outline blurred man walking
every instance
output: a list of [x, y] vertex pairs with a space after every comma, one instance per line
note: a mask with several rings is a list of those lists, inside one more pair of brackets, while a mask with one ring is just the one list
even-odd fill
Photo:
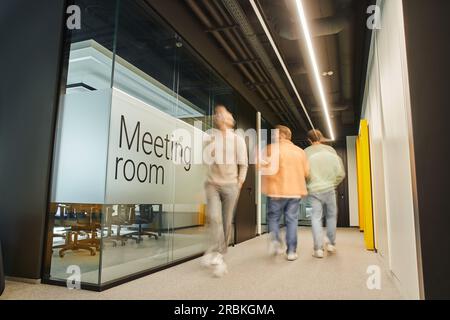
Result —
[[248, 160], [246, 144], [244, 139], [235, 133], [233, 129], [235, 124], [232, 114], [222, 105], [218, 105], [215, 110], [214, 120], [215, 128], [212, 132], [207, 143], [207, 147], [211, 152], [211, 160], [208, 167], [207, 180], [205, 184], [205, 188], [207, 201], [207, 216], [209, 220], [209, 227], [211, 244], [202, 259], [202, 264], [206, 266], [214, 266], [214, 276], [221, 277], [228, 271], [223, 257], [227, 250], [231, 235], [232, 222], [237, 201], [239, 197], [240, 190], [245, 180], [248, 168]]
[[266, 148], [267, 159], [262, 166], [271, 166], [274, 161], [278, 161], [278, 169], [275, 174], [267, 175], [262, 176], [262, 192], [267, 195], [267, 216], [271, 242], [270, 245], [270, 250], [272, 254], [281, 254], [283, 251], [279, 233], [280, 233], [279, 226], [282, 215], [285, 215], [286, 228], [287, 260], [292, 261], [297, 259], [297, 235], [299, 208], [300, 199], [307, 194], [306, 183], [305, 179], [309, 173], [309, 169], [307, 159], [304, 151], [291, 142], [291, 130], [287, 127], [279, 125], [275, 128], [278, 129], [278, 135], [275, 142]]
[[312, 207], [312, 229], [314, 245], [314, 251], [313, 256], [319, 258], [323, 258], [324, 254], [323, 239], [323, 226], [322, 221], [324, 209], [326, 207], [326, 216], [327, 236], [329, 243], [326, 243], [326, 250], [331, 253], [335, 252], [336, 237], [337, 215], [336, 187], [342, 182], [345, 177], [345, 172], [341, 158], [337, 154], [335, 150], [330, 146], [323, 144], [325, 140], [322, 134], [319, 130], [310, 130], [308, 133], [308, 139], [312, 146], [305, 149], [310, 165], [310, 175], [308, 179], [307, 186], [309, 194], [308, 198], [309, 202]]

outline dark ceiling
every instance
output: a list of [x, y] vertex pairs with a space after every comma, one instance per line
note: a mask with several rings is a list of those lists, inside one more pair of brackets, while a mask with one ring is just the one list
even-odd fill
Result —
[[[279, 116], [281, 121], [294, 129], [297, 141], [304, 140], [305, 132], [311, 127], [258, 20], [248, 0], [181, 0], [210, 36], [210, 40], [228, 56], [229, 60], [242, 74], [242, 80], [249, 89], [255, 91]], [[370, 32], [366, 27], [366, 8], [374, 1], [358, 0], [303, 0], [321, 73], [329, 73], [325, 76], [321, 75], [329, 106], [331, 119], [336, 138], [341, 139], [348, 135], [356, 135], [359, 124], [361, 103], [362, 83], [364, 82]], [[303, 101], [314, 126], [328, 135], [328, 131], [314, 80], [310, 61], [297, 17], [295, 0], [258, 0], [258, 4], [270, 29], [273, 38], [285, 62]], [[283, 83], [278, 83], [271, 72], [271, 68], [275, 69]], [[263, 50], [268, 57], [272, 65], [265, 63]], [[262, 46], [255, 46], [255, 41]]]
[[[174, 45], [177, 35], [173, 33], [161, 34], [159, 28], [153, 26], [152, 7], [188, 42], [252, 105], [262, 113], [272, 125], [284, 123], [293, 129], [294, 139], [301, 146], [304, 142], [306, 132], [311, 126], [283, 71], [279, 62], [248, 0], [128, 0], [122, 2], [119, 18], [120, 22], [116, 42], [118, 55], [133, 62], [138, 67], [152, 74], [160, 72], [169, 75], [165, 82], [163, 74], [157, 78], [170, 88], [172, 79], [166, 70], [173, 64], [169, 48]], [[336, 139], [357, 133], [362, 101], [362, 96], [371, 32], [366, 27], [366, 8], [375, 0], [303, 0], [304, 5], [313, 37], [313, 42], [321, 72], [332, 72], [332, 75], [321, 76], [329, 105]], [[328, 134], [311, 69], [295, 8], [295, 0], [255, 0], [261, 10], [303, 101], [313, 125]], [[72, 42], [93, 38], [111, 50], [114, 44], [116, 1], [94, 0], [76, 0], [84, 9], [83, 30], [72, 34]], [[148, 55], [155, 50], [167, 50], [156, 54]], [[191, 79], [193, 85], [199, 82]], [[197, 72], [185, 72], [192, 75]], [[197, 70], [199, 66], [191, 66]]]

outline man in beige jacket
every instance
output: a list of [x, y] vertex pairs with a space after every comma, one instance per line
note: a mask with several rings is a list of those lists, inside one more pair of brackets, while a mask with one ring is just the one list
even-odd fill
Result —
[[220, 277], [227, 273], [227, 267], [224, 260], [224, 256], [227, 251], [228, 246], [231, 236], [232, 224], [235, 208], [238, 200], [241, 187], [245, 180], [248, 168], [248, 158], [245, 140], [234, 132], [235, 121], [231, 113], [222, 105], [216, 106], [214, 117], [215, 128], [210, 135], [210, 140], [207, 144], [207, 150], [212, 151], [212, 156], [209, 160], [207, 179], [205, 185], [205, 189], [207, 201], [207, 214], [209, 222], [210, 239], [211, 243], [208, 249], [202, 258], [201, 263], [206, 266], [214, 266], [214, 275]]
[[264, 165], [261, 166], [266, 168], [278, 160], [278, 169], [274, 174], [262, 176], [262, 192], [267, 195], [267, 216], [270, 236], [271, 238], [271, 253], [276, 254], [280, 254], [283, 252], [279, 234], [279, 227], [281, 216], [285, 215], [286, 228], [287, 260], [292, 261], [297, 259], [297, 231], [300, 199], [307, 195], [306, 180], [309, 174], [309, 165], [304, 151], [291, 142], [291, 129], [280, 125], [275, 128], [278, 129], [278, 136], [275, 142], [267, 147], [266, 151], [267, 159], [263, 159]]

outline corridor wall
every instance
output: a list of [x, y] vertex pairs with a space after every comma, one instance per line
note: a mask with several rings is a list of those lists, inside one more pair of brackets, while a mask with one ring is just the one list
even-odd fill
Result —
[[378, 1], [381, 11], [381, 30], [375, 30], [372, 41], [363, 109], [363, 118], [367, 120], [370, 130], [371, 163], [373, 195], [374, 225], [376, 244], [381, 260], [390, 269], [399, 288], [406, 298], [416, 299], [420, 297], [416, 244], [411, 172], [407, 112], [409, 108], [409, 90], [403, 17], [403, 6], [402, 1]]
[[350, 227], [359, 227], [358, 206], [358, 195], [357, 172], [356, 149], [356, 136], [346, 136], [347, 148], [347, 169], [348, 173], [347, 175], [349, 206], [349, 219]]

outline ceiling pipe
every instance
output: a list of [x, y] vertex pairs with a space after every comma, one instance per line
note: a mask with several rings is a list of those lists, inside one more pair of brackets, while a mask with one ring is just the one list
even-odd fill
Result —
[[[287, 118], [286, 124], [290, 125], [293, 128], [299, 128], [299, 123], [295, 119], [292, 114], [289, 110], [289, 108], [280, 98], [279, 94], [275, 87], [271, 85], [272, 81], [263, 68], [262, 68], [260, 63], [255, 63], [248, 66], [253, 70], [253, 72], [258, 75], [258, 80], [261, 82], [266, 82], [270, 84], [264, 87], [269, 93], [274, 101], [270, 105], [275, 105], [276, 106], [275, 110], [280, 113], [283, 117]], [[238, 43], [234, 42], [237, 47], [242, 46], [241, 54], [243, 54], [245, 60], [248, 57], [254, 57], [253, 53], [248, 47], [241, 37], [235, 28], [232, 32], [236, 38], [237, 42]], [[216, 5], [217, 10], [221, 13], [225, 20], [228, 25], [232, 24], [233, 20], [228, 17], [228, 15], [218, 1], [213, 1]], [[219, 23], [223, 23], [220, 20]]]
[[[203, 12], [198, 5], [198, 1], [194, 0], [186, 0], [186, 2], [191, 9], [202, 22], [209, 30], [213, 30], [214, 26], [209, 19]], [[233, 62], [240, 60], [236, 54], [221, 35], [219, 31], [213, 31], [212, 33], [215, 38], [224, 49], [230, 57]], [[254, 78], [242, 64], [237, 64], [238, 67], [250, 82], [255, 82]], [[267, 96], [258, 86], [257, 89], [260, 93], [264, 100], [268, 100]], [[286, 121], [283, 114], [279, 114], [279, 117], [284, 121]], [[273, 108], [272, 102], [268, 104]]]
[[[228, 29], [223, 31], [223, 32], [231, 42], [236, 50], [237, 50], [242, 60], [255, 60], [252, 54], [240, 37], [236, 29]], [[215, 20], [219, 27], [232, 24], [232, 20], [227, 15], [218, 2], [214, 1], [215, 7], [212, 1], [208, 0], [203, 0], [204, 6]], [[269, 103], [280, 115], [283, 119], [282, 120], [292, 125], [296, 125], [295, 121], [291, 118], [289, 114], [282, 104], [280, 105], [277, 101], [272, 103]], [[259, 83], [270, 82], [270, 79], [265, 78], [263, 73], [259, 71], [255, 63], [250, 63], [246, 65], [253, 73]], [[269, 85], [262, 87], [257, 87], [258, 91], [262, 94], [265, 100], [274, 100], [277, 96], [276, 92], [273, 92]], [[266, 89], [268, 94], [266, 96]]]
[[[217, 31], [211, 33], [222, 46], [229, 55], [233, 62], [240, 60], [236, 53], [233, 51], [229, 45], [229, 42], [224, 39], [221, 32]], [[212, 29], [213, 25], [209, 19], [198, 6], [196, 1], [188, 0], [188, 4], [194, 12], [202, 21], [207, 28]], [[238, 64], [238, 67], [243, 73], [250, 82], [256, 82], [253, 76], [249, 72], [245, 66], [241, 64]], [[282, 121], [288, 122], [288, 120], [283, 112], [280, 112], [272, 102], [268, 103], [271, 108], [277, 112]], [[256, 89], [264, 100], [270, 100], [262, 88], [258, 86]], [[211, 10], [211, 14], [217, 21], [221, 22], [220, 18], [214, 10], [210, 6], [208, 10]], [[235, 40], [233, 44], [236, 44]], [[223, 24], [220, 25], [223, 26]]]
[[340, 73], [342, 96], [342, 101], [353, 101], [353, 93], [352, 89], [353, 85], [353, 46], [353, 39], [349, 28], [347, 28], [338, 34], [338, 38], [340, 63]]
[[[353, 0], [337, 0], [336, 15], [323, 18], [315, 19], [310, 22], [310, 29], [312, 36], [316, 37], [332, 35], [337, 35], [338, 39], [338, 49], [340, 60], [340, 71], [339, 69], [341, 92], [341, 101], [352, 101], [353, 97], [352, 87], [353, 83], [352, 64], [353, 66], [352, 38], [350, 28], [352, 19], [348, 9]], [[277, 20], [282, 21], [288, 20], [288, 22], [278, 24], [277, 28], [280, 36], [287, 40], [297, 41], [298, 40], [303, 41], [303, 37], [298, 26], [300, 22], [293, 16], [291, 20], [277, 18]], [[289, 12], [295, 9], [295, 4], [293, 0], [285, 0], [286, 6]], [[301, 66], [299, 70], [302, 71]]]
[[290, 94], [279, 75], [278, 71], [274, 66], [265, 49], [258, 38], [238, 1], [234, 0], [222, 0], [223, 4], [235, 21], [240, 26], [243, 33], [254, 52], [258, 55], [267, 71], [272, 78], [277, 88], [282, 94], [284, 98], [288, 103], [290, 109], [297, 121], [305, 131], [309, 130], [304, 119], [300, 113]]
[[300, 64], [294, 63], [288, 65], [291, 75], [303, 75], [308, 74], [308, 72], [305, 66]]
[[[349, 105], [333, 105], [335, 106], [330, 106], [329, 109], [330, 112], [339, 112], [346, 111], [350, 108]], [[323, 109], [321, 108], [313, 108], [312, 107], [311, 112], [323, 112]]]
[[[344, 30], [349, 24], [349, 21], [347, 16], [343, 14], [327, 17], [312, 20], [309, 22], [311, 35], [313, 37], [318, 37], [332, 35], [337, 34]], [[296, 21], [288, 20], [280, 20], [284, 22], [278, 23], [277, 24], [278, 33], [281, 38], [288, 40], [297, 40], [302, 39], [303, 36], [300, 31], [296, 24]]]
[[[310, 30], [309, 30], [312, 37], [318, 37], [337, 34], [349, 27], [350, 23], [349, 19], [348, 8], [351, 4], [353, 0], [336, 0], [336, 15], [310, 20], [308, 23]], [[277, 14], [283, 12], [279, 3], [272, 3], [274, 17], [273, 22], [278, 33], [283, 39], [290, 40], [297, 40], [302, 39], [303, 36], [300, 31], [297, 24], [298, 22], [296, 16], [291, 16], [288, 18], [282, 14]], [[293, 0], [283, 0], [289, 12], [295, 8], [295, 4]]]

